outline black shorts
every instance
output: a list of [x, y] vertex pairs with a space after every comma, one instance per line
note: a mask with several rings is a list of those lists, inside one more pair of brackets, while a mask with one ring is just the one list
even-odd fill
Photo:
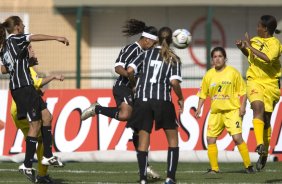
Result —
[[141, 99], [136, 99], [134, 104], [132, 117], [131, 118], [127, 123], [127, 127], [129, 127], [136, 131], [143, 130], [144, 130], [150, 134], [153, 127], [153, 122], [155, 119], [155, 130], [162, 129], [160, 128], [167, 129], [174, 129], [179, 126], [176, 118], [176, 114], [174, 106], [172, 102], [150, 99], [148, 101], [144, 101]]
[[20, 88], [11, 91], [12, 96], [16, 104], [17, 108], [17, 117], [19, 120], [28, 118], [27, 119], [30, 121], [36, 121], [41, 120], [42, 116], [40, 112], [48, 107], [36, 90], [33, 85], [31, 85]]
[[113, 89], [113, 93], [116, 103], [117, 107], [119, 107], [120, 106], [122, 102], [124, 102], [131, 106], [133, 106], [133, 94], [132, 89], [128, 88], [130, 87], [122, 86], [114, 86]]

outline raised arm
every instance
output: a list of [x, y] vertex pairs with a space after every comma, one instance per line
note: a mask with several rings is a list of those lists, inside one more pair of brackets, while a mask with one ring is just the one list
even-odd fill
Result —
[[236, 43], [237, 48], [239, 48], [243, 54], [244, 54], [247, 58], [249, 54], [246, 48], [245, 49], [245, 45], [244, 41], [240, 40], [236, 40], [235, 45]]
[[40, 87], [41, 88], [45, 85], [52, 81], [52, 80], [56, 80], [63, 81], [64, 80], [64, 76], [61, 74], [59, 75], [51, 75], [44, 78], [42, 80]]
[[69, 43], [68, 39], [64, 37], [54, 36], [47, 35], [41, 34], [33, 34], [35, 35], [30, 35], [29, 37], [29, 41], [32, 42], [38, 41], [42, 41], [55, 40], [64, 44], [66, 44], [67, 47], [69, 44]]
[[246, 31], [245, 35], [245, 39], [246, 38], [244, 42], [244, 47], [246, 48], [244, 49], [249, 48], [252, 53], [261, 59], [268, 63], [270, 62], [270, 60], [267, 56], [267, 55], [262, 52], [260, 52], [260, 51], [256, 49], [251, 46], [250, 39], [248, 34]]

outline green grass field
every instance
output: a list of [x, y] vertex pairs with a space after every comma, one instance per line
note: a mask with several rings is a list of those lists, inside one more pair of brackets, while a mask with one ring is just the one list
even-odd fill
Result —
[[[221, 174], [212, 175], [204, 174], [209, 166], [208, 163], [179, 163], [177, 175], [177, 184], [192, 183], [265, 183], [282, 183], [282, 163], [278, 162], [267, 163], [266, 167], [262, 172], [258, 172], [254, 174], [245, 174], [243, 167], [241, 163], [220, 163]], [[138, 183], [137, 167], [137, 163], [96, 163], [92, 162], [90, 163], [69, 163], [63, 168], [50, 168], [49, 173], [56, 183], [60, 184], [73, 183], [89, 184], [92, 183], [109, 183]], [[0, 165], [0, 183], [15, 184], [19, 184], [30, 183], [24, 176], [19, 173], [17, 169], [19, 165], [18, 163], [2, 162]], [[166, 171], [166, 163], [151, 163], [154, 169], [160, 173], [163, 179], [157, 181], [149, 180], [149, 183], [163, 183], [166, 176], [165, 169]], [[35, 163], [34, 167], [36, 167]]]

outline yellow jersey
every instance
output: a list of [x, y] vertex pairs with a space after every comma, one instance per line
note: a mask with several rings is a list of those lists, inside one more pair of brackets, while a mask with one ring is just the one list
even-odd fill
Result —
[[39, 90], [42, 82], [43, 78], [39, 78], [35, 70], [31, 67], [29, 67], [30, 73], [33, 80], [35, 89], [38, 90]]
[[205, 99], [209, 96], [211, 99], [211, 113], [215, 113], [223, 111], [234, 110], [240, 108], [240, 96], [246, 95], [246, 85], [240, 73], [234, 68], [230, 66], [226, 66], [222, 71], [218, 72], [213, 68], [208, 71], [203, 78], [202, 82], [201, 87], [197, 95], [201, 98]]
[[279, 59], [280, 56], [282, 51], [282, 47], [280, 42], [277, 38], [273, 37], [267, 38], [263, 38], [256, 36], [251, 39], [251, 46], [256, 49], [263, 53], [269, 58], [270, 62], [268, 63], [258, 57], [249, 50], [251, 49], [247, 49], [249, 54], [248, 58], [249, 66], [249, 67], [246, 74], [247, 79], [260, 79], [264, 80], [271, 79], [276, 79], [280, 77], [281, 77], [281, 65]]

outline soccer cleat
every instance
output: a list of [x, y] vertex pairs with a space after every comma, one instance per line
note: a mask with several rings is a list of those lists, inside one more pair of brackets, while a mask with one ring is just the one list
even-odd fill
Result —
[[248, 166], [246, 169], [246, 173], [249, 174], [254, 174], [255, 172], [255, 171], [252, 165]]
[[45, 183], [54, 184], [55, 182], [51, 179], [49, 175], [41, 176], [37, 175], [36, 179], [36, 183]]
[[163, 183], [166, 184], [175, 184], [177, 183], [170, 178], [166, 178], [165, 182]]
[[211, 170], [213, 169], [208, 169], [206, 173], [204, 174], [218, 174], [219, 172], [220, 171]]
[[64, 164], [60, 161], [58, 157], [54, 156], [53, 156], [49, 158], [47, 158], [43, 156], [42, 162], [41, 160], [42, 165], [50, 166], [59, 167], [64, 167]]
[[18, 169], [19, 169], [19, 172], [27, 177], [27, 179], [28, 179], [32, 182], [34, 182], [32, 183], [36, 182], [36, 180], [35, 176], [36, 170], [33, 168], [26, 168], [24, 164], [20, 165]]
[[142, 180], [141, 179], [140, 184], [147, 184], [148, 182], [146, 180]]
[[262, 144], [261, 144], [257, 146], [255, 151], [260, 155], [262, 155], [266, 153], [265, 146]]
[[156, 179], [160, 179], [160, 175], [158, 173], [152, 169], [152, 166], [148, 166], [147, 169], [147, 177], [149, 178]]
[[97, 105], [101, 105], [97, 102], [95, 103], [90, 105], [90, 107], [89, 107], [82, 112], [81, 116], [81, 120], [83, 120], [83, 121], [87, 119], [88, 119], [88, 118], [93, 116], [94, 118], [95, 114], [95, 108]]
[[256, 168], [259, 172], [260, 171], [265, 167], [267, 160], [267, 156], [265, 155], [260, 155], [258, 160], [256, 164]]

